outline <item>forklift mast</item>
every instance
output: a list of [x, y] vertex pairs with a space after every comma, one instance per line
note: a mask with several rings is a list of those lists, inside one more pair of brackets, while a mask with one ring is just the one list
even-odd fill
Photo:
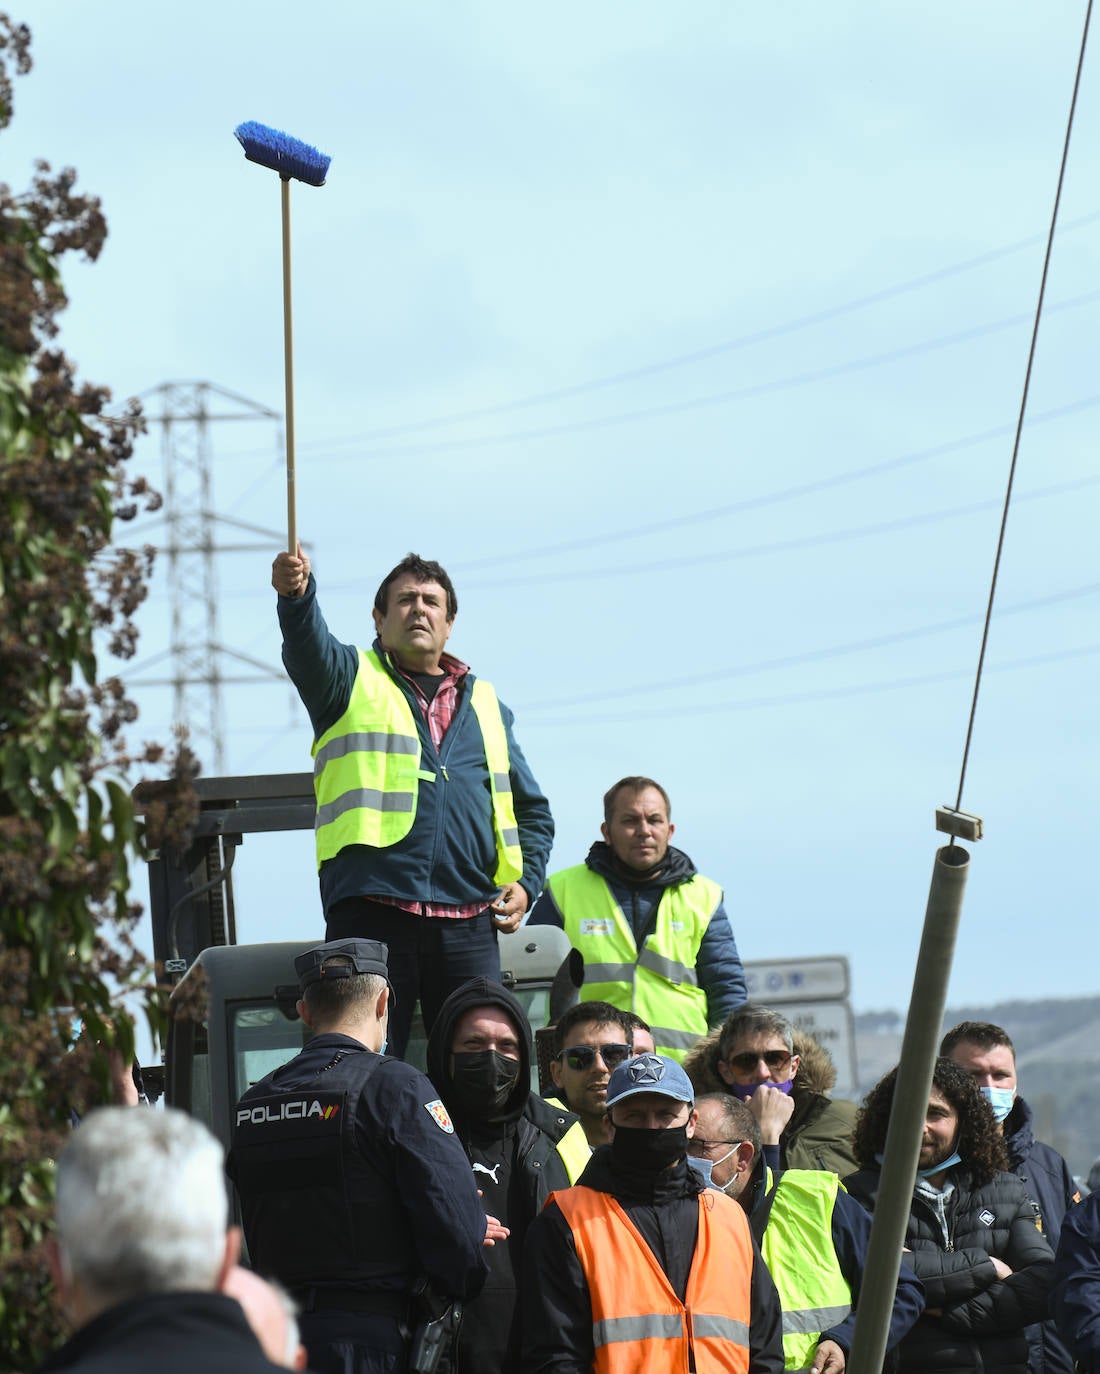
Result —
[[[201, 808], [188, 848], [164, 847], [149, 860], [150, 909], [154, 959], [162, 964], [169, 981], [175, 985], [204, 949], [237, 944], [232, 871], [237, 850], [248, 834], [313, 829], [315, 804], [312, 774], [300, 773], [197, 779], [194, 785]], [[133, 791], [138, 813], [153, 796], [150, 784], [139, 784]]]

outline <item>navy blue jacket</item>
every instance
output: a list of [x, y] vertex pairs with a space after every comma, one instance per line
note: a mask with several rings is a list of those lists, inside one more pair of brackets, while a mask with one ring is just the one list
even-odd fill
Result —
[[[633, 879], [616, 861], [611, 847], [602, 841], [593, 843], [585, 862], [590, 869], [606, 880], [614, 898], [630, 923], [638, 949], [654, 929], [659, 902], [666, 888], [688, 881], [697, 871], [692, 861], [683, 851], [670, 846], [660, 873], [640, 881]], [[730, 1013], [748, 999], [742, 964], [728, 917], [721, 902], [704, 933], [696, 959], [696, 972], [708, 1001], [707, 1019], [711, 1026], [720, 1025]], [[563, 916], [548, 888], [542, 892], [528, 919], [528, 924], [564, 926]]]
[[1065, 1215], [1056, 1257], [1054, 1284], [1051, 1296], [1051, 1308], [1057, 1328], [1085, 1374], [1096, 1374], [1100, 1369], [1100, 1193], [1094, 1193]]
[[[325, 914], [342, 899], [357, 896], [387, 897], [460, 906], [490, 902], [499, 890], [492, 877], [496, 864], [490, 783], [480, 728], [469, 703], [474, 674], [463, 680], [458, 710], [437, 752], [422, 709], [409, 683], [391, 665], [377, 640], [374, 645], [409, 701], [422, 747], [424, 764], [438, 773], [436, 783], [420, 785], [416, 817], [410, 834], [390, 847], [349, 846], [321, 866], [320, 889]], [[311, 574], [306, 592], [299, 598], [278, 597], [278, 614], [283, 636], [283, 662], [309, 714], [316, 739], [321, 737], [345, 712], [359, 667], [358, 650], [331, 635], [317, 602], [315, 580]], [[549, 808], [514, 738], [512, 713], [501, 703], [509, 750], [511, 786], [523, 857], [522, 885], [532, 902], [542, 885], [554, 830]]]
[[[1033, 1132], [1033, 1112], [1025, 1101], [1018, 1096], [1003, 1126], [1012, 1171], [1021, 1179], [1031, 1200], [1037, 1205], [1043, 1231], [1052, 1249], [1057, 1250], [1063, 1219], [1068, 1209], [1081, 1199], [1065, 1158], [1050, 1146], [1036, 1139]], [[1058, 1332], [1055, 1321], [1049, 1320], [1028, 1328], [1030, 1374], [1073, 1374], [1073, 1360]]]

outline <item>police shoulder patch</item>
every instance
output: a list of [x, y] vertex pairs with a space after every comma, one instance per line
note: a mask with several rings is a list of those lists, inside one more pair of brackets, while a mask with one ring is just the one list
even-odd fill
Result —
[[437, 1099], [424, 1104], [425, 1109], [443, 1132], [454, 1134], [454, 1127], [448, 1112], [442, 1100]]

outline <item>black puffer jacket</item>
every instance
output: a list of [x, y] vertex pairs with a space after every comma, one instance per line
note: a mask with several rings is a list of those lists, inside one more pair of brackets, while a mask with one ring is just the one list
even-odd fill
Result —
[[[1045, 1318], [1053, 1271], [1053, 1253], [1036, 1224], [1034, 1209], [1020, 1180], [1014, 1174], [998, 1173], [986, 1184], [975, 1185], [966, 1167], [957, 1165], [948, 1175], [955, 1188], [946, 1201], [947, 1235], [932, 1204], [915, 1192], [905, 1245], [913, 1252], [909, 1264], [924, 1284], [927, 1310], [900, 1346], [900, 1374], [938, 1374], [942, 1371], [980, 1371], [984, 1374], [1027, 1374], [1028, 1348], [1024, 1327]], [[844, 1180], [851, 1195], [873, 1212], [880, 1179], [879, 1169], [864, 1169]], [[997, 1279], [993, 1256], [1010, 1266], [1012, 1273], [1005, 1281]]]

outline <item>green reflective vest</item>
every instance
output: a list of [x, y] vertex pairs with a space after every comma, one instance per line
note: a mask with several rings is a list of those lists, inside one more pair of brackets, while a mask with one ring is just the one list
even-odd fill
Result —
[[[420, 781], [436, 783], [436, 773], [422, 768], [422, 748], [411, 704], [376, 652], [359, 650], [359, 669], [344, 713], [313, 745], [316, 808], [315, 835], [318, 867], [350, 844], [388, 848], [408, 835], [414, 824]], [[514, 812], [506, 731], [495, 691], [487, 681], [475, 679], [469, 702], [480, 727], [492, 788], [492, 816], [498, 863], [492, 881], [500, 884], [520, 879], [523, 870], [518, 828]]]
[[851, 1311], [851, 1291], [839, 1265], [832, 1238], [832, 1212], [840, 1183], [836, 1175], [825, 1171], [789, 1169], [781, 1177], [759, 1249], [778, 1289], [782, 1308], [784, 1366], [787, 1371], [809, 1371], [821, 1334], [845, 1319]]
[[650, 1025], [658, 1052], [681, 1060], [708, 1030], [706, 993], [699, 985], [695, 964], [702, 938], [723, 894], [717, 884], [700, 875], [666, 889], [659, 900], [655, 928], [638, 951], [629, 920], [616, 901], [606, 880], [583, 864], [553, 874], [546, 883], [561, 914], [570, 943], [583, 954], [586, 978], [581, 989], [581, 1000], [602, 1000], [637, 1014]]
[[[572, 1124], [566, 1134], [557, 1142], [556, 1149], [565, 1167], [570, 1184], [576, 1184], [591, 1158], [592, 1148], [582, 1125], [579, 1120]], [[543, 1099], [553, 1107], [566, 1111], [572, 1110], [563, 1099], [555, 1096], [548, 1096]]]

